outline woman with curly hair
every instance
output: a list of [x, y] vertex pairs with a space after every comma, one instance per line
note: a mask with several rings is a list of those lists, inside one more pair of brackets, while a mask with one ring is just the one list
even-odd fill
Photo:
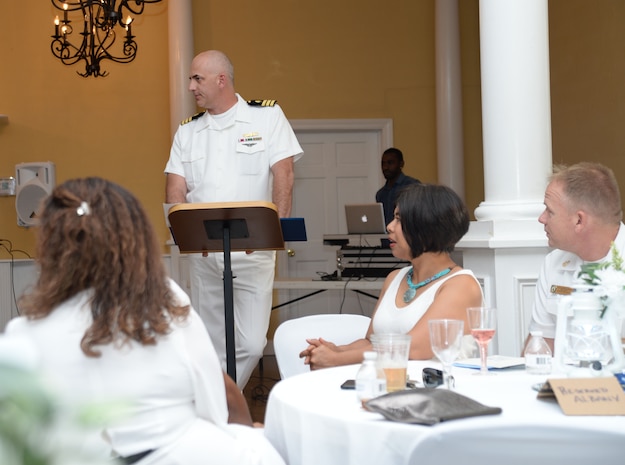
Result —
[[190, 306], [189, 298], [176, 283], [167, 277], [156, 235], [142, 206], [130, 192], [116, 184], [97, 177], [70, 180], [55, 188], [42, 207], [37, 243], [37, 255], [40, 273], [32, 292], [21, 300], [21, 316], [9, 322], [6, 334], [29, 339], [38, 349], [42, 369], [65, 401], [73, 405], [122, 402], [124, 406], [120, 415], [103, 422], [99, 437], [93, 439], [105, 451], [123, 463], [160, 464], [233, 463], [239, 464], [284, 463], [264, 438], [261, 430], [252, 428], [252, 420], [244, 398], [234, 382], [221, 368], [214, 348], [199, 316]]

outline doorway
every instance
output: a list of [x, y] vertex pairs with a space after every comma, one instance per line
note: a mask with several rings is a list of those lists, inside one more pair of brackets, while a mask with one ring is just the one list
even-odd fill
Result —
[[[306, 225], [307, 242], [288, 242], [285, 247], [291, 252], [279, 251], [277, 276], [281, 278], [299, 278], [320, 279], [321, 275], [332, 274], [336, 269], [336, 247], [323, 244], [323, 234], [347, 234], [343, 205], [351, 203], [375, 203], [375, 194], [384, 182], [380, 167], [380, 158], [383, 150], [392, 146], [392, 119], [353, 119], [349, 120], [294, 120], [290, 121], [305, 154], [295, 165], [295, 182], [291, 217], [304, 217]], [[278, 321], [319, 313], [356, 313], [371, 316], [376, 299], [349, 291], [328, 291], [275, 310], [279, 313]], [[308, 293], [300, 290], [278, 290], [278, 302], [290, 301]]]

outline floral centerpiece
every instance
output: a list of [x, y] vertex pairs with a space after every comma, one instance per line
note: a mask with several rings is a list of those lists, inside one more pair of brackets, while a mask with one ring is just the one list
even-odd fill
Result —
[[610, 251], [610, 260], [601, 262], [583, 264], [578, 275], [579, 279], [588, 285], [593, 286], [593, 291], [598, 293], [603, 304], [603, 309], [601, 313], [601, 319], [609, 307], [614, 313], [614, 318], [623, 318], [625, 315], [625, 261], [613, 242]]

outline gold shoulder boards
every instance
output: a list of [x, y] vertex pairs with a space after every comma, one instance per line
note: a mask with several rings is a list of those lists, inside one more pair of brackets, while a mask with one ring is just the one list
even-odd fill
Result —
[[272, 99], [267, 99], [263, 100], [248, 100], [247, 103], [251, 106], [272, 107], [277, 103], [277, 101]]
[[203, 112], [199, 112], [192, 116], [187, 118], [182, 121], [181, 121], [180, 125], [184, 125], [200, 117], [205, 113]]

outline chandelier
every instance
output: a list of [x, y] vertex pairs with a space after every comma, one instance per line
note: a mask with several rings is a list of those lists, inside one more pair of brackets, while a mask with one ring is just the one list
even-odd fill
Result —
[[[137, 52], [137, 45], [132, 34], [132, 27], [133, 17], [142, 14], [146, 3], [159, 3], [162, 0], [120, 0], [118, 5], [116, 0], [93, 0], [69, 1], [51, 0], [54, 7], [62, 12], [62, 19], [57, 16], [54, 21], [54, 33], [52, 37], [51, 48], [53, 55], [61, 60], [64, 65], [73, 65], [83, 60], [85, 64], [85, 73], [77, 73], [83, 77], [94, 76], [107, 76], [108, 72], [102, 70], [100, 64], [101, 60], [110, 60], [117, 63], [128, 63], [134, 60]], [[68, 14], [73, 12], [80, 12], [79, 20], [71, 21]], [[121, 40], [117, 42], [117, 51], [113, 48], [119, 33]], [[76, 29], [72, 24], [76, 23]]]

